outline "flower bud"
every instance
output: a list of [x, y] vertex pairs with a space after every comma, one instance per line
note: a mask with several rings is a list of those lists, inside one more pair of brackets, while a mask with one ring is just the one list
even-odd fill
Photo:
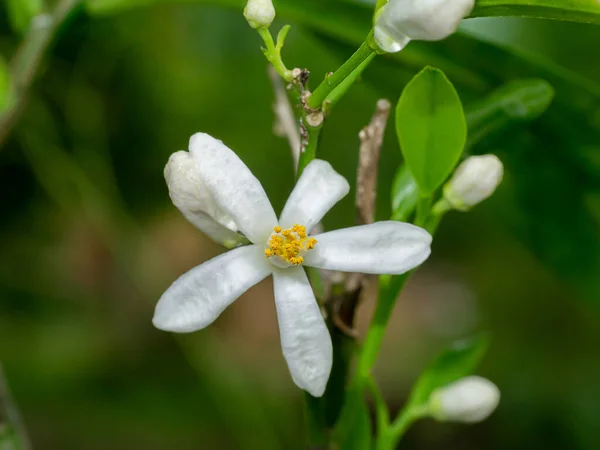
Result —
[[247, 4], [244, 10], [244, 16], [252, 28], [268, 28], [274, 20], [276, 12], [272, 2], [272, 0], [248, 0]]
[[429, 405], [431, 416], [438, 421], [447, 421], [469, 423], [474, 423], [482, 421], [488, 417], [496, 408], [500, 399], [500, 392], [496, 385], [487, 379], [477, 376], [469, 376], [434, 391], [431, 395], [429, 401]]
[[189, 221], [215, 241], [229, 248], [235, 247], [246, 240], [238, 232], [238, 228], [235, 222], [222, 210], [209, 192], [197, 167], [197, 163], [187, 151], [180, 151], [172, 154], [164, 170], [164, 175], [172, 202]]
[[492, 195], [502, 180], [503, 176], [503, 164], [495, 155], [489, 154], [487, 155], [469, 157], [459, 165], [449, 182], [444, 187], [444, 196], [449, 203], [457, 210], [465, 211], [484, 200]]
[[375, 22], [374, 36], [378, 45], [383, 51], [392, 53], [400, 51], [412, 40], [418, 40], [435, 41], [444, 39], [456, 31], [462, 19], [469, 15], [474, 5], [474, 0], [390, 0], [387, 4], [380, 9]]

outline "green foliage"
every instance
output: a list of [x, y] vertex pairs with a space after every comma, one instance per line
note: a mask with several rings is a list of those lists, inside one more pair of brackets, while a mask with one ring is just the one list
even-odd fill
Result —
[[461, 102], [455, 89], [442, 71], [431, 67], [426, 67], [411, 80], [404, 89], [396, 108], [396, 130], [405, 161], [416, 181], [422, 196], [429, 196], [441, 185], [454, 169], [465, 145], [467, 129]]
[[510, 16], [540, 18], [569, 21], [600, 24], [600, 3], [595, 0], [482, 0], [478, 0], [472, 13], [471, 17], [501, 17]]
[[32, 18], [43, 12], [44, 8], [43, 0], [7, 0], [6, 4], [11, 25], [15, 31], [24, 34], [28, 29]]
[[529, 122], [536, 119], [544, 113], [550, 105], [554, 96], [554, 90], [550, 84], [544, 80], [538, 79], [524, 79], [509, 82], [492, 92], [484, 98], [468, 105], [465, 112], [467, 120], [469, 133], [467, 148], [471, 148], [490, 135], [502, 131], [506, 132], [508, 127], [516, 122]]
[[410, 407], [417, 407], [427, 403], [430, 395], [435, 389], [449, 384], [472, 373], [479, 363], [487, 350], [490, 341], [486, 335], [480, 335], [469, 339], [455, 342], [441, 353], [422, 373], [414, 387], [409, 400]]

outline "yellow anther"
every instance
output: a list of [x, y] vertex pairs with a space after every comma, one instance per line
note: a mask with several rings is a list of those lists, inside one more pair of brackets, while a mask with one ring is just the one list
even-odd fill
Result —
[[315, 246], [317, 244], [317, 240], [313, 238], [311, 238], [306, 242], [305, 246], [306, 250], [312, 250]]
[[274, 232], [269, 239], [268, 246], [265, 250], [265, 256], [268, 258], [275, 257], [279, 257], [291, 265], [301, 265], [304, 261], [303, 252], [311, 250], [315, 247], [317, 240], [313, 238], [309, 238], [306, 233], [306, 227], [298, 224], [288, 229], [283, 229], [279, 226], [274, 227]]

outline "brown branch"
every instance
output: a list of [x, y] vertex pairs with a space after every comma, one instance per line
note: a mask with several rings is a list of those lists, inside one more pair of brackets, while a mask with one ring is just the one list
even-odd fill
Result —
[[359, 225], [374, 223], [378, 167], [381, 147], [391, 107], [391, 103], [387, 99], [382, 99], [377, 102], [376, 110], [368, 126], [362, 129], [359, 136], [361, 142], [359, 154], [359, 162], [357, 172], [357, 188], [356, 203], [357, 215], [356, 220]]
[[[382, 99], [377, 102], [376, 110], [370, 122], [359, 134], [360, 141], [359, 160], [357, 172], [356, 221], [358, 225], [370, 224], [374, 222], [379, 157], [391, 105], [388, 100]], [[365, 286], [373, 277], [360, 273], [351, 273], [346, 276], [343, 293], [333, 298], [331, 307], [332, 323], [341, 331], [348, 336], [355, 339], [358, 337], [354, 325], [355, 310], [359, 303], [360, 296]]]
[[274, 126], [274, 133], [279, 136], [287, 138], [294, 163], [294, 170], [297, 171], [300, 154], [301, 143], [301, 139], [298, 122], [296, 118], [282, 79], [273, 67], [269, 65], [268, 72], [275, 94], [275, 101], [273, 108], [276, 120]]

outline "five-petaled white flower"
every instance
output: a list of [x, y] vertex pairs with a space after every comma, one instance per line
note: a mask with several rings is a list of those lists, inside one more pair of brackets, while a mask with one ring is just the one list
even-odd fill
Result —
[[349, 183], [325, 161], [315, 159], [306, 167], [291, 194], [278, 220], [262, 186], [236, 154], [220, 141], [204, 133], [197, 133], [190, 139], [189, 152], [181, 151], [172, 155], [165, 169], [165, 174], [173, 202], [189, 220], [213, 239], [230, 247], [248, 242], [252, 244], [233, 249], [194, 268], [175, 281], [159, 300], [153, 320], [155, 327], [168, 331], [190, 332], [204, 328], [213, 322], [223, 310], [248, 289], [273, 274], [275, 300], [283, 352], [294, 382], [314, 396], [322, 396], [332, 367], [332, 344], [328, 330], [302, 265], [332, 270], [376, 274], [402, 274], [421, 264], [430, 254], [431, 236], [424, 230], [410, 224], [388, 221], [323, 233], [311, 237], [310, 232], [330, 208], [349, 192]]

